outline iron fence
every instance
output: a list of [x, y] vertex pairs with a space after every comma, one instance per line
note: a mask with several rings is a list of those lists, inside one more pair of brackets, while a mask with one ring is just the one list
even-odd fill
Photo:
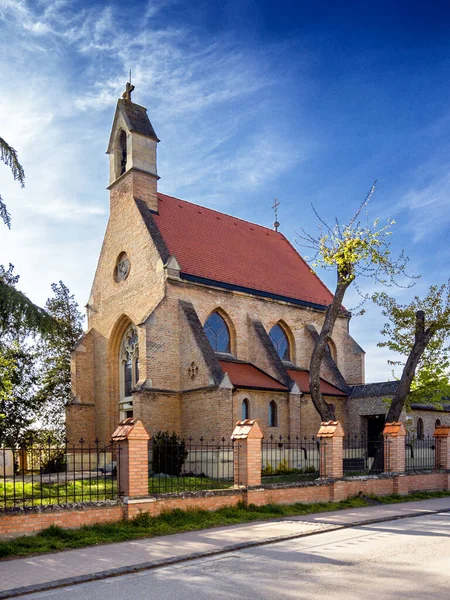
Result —
[[412, 435], [408, 435], [405, 439], [405, 471], [426, 470], [431, 470], [435, 468], [436, 461], [435, 454], [435, 438], [430, 436], [419, 437]]
[[263, 482], [268, 483], [301, 480], [309, 480], [316, 479], [319, 475], [320, 441], [314, 437], [275, 437], [272, 435], [267, 440], [263, 440], [262, 445], [262, 474]]
[[232, 441], [225, 438], [206, 440], [202, 436], [197, 442], [191, 437], [186, 440], [171, 436], [167, 437], [154, 436], [149, 442], [148, 448], [149, 464], [149, 495], [168, 493], [203, 490], [226, 489], [234, 486], [234, 455], [238, 450]]
[[343, 440], [343, 467], [344, 475], [351, 475], [378, 474], [384, 471], [384, 441], [382, 436], [372, 439], [362, 436], [354, 435], [356, 436], [345, 436]]
[[118, 494], [117, 470], [120, 465], [120, 450], [112, 446], [102, 447], [98, 439], [91, 446], [81, 438], [77, 444], [70, 444], [67, 439], [61, 444], [57, 444], [52, 440], [42, 444], [30, 443], [18, 447], [0, 448], [0, 510], [6, 511], [16, 508], [104, 501], [117, 498]]

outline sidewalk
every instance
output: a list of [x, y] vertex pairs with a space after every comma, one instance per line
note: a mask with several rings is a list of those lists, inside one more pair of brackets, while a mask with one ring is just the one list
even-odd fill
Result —
[[289, 517], [276, 520], [223, 527], [139, 540], [104, 545], [0, 562], [0, 599], [13, 597], [29, 592], [35, 592], [66, 585], [138, 571], [258, 545], [320, 533], [331, 530], [406, 517], [419, 516], [429, 513], [450, 511], [450, 497], [429, 500], [389, 505], [374, 506], [298, 517]]

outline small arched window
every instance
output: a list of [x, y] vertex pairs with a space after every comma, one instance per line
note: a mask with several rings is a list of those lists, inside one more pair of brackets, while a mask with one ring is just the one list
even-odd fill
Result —
[[288, 337], [283, 329], [280, 325], [276, 324], [269, 332], [269, 336], [274, 346], [277, 353], [281, 360], [291, 361], [290, 349]]
[[435, 427], [437, 427], [441, 425], [441, 423], [440, 419], [436, 419], [435, 423]]
[[122, 339], [119, 356], [120, 376], [120, 396], [119, 401], [120, 419], [131, 417], [133, 416], [132, 399], [132, 390], [139, 380], [139, 357], [138, 336], [137, 331], [134, 325], [130, 325], [127, 329]]
[[278, 425], [278, 412], [277, 405], [275, 401], [271, 401], [269, 404], [269, 416], [268, 423], [269, 427], [277, 427]]
[[417, 438], [421, 440], [424, 438], [424, 428], [423, 419], [421, 418], [420, 417], [417, 421]]
[[244, 399], [242, 402], [241, 415], [242, 420], [245, 420], [250, 418], [249, 413], [249, 403], [248, 399]]
[[213, 349], [217, 352], [224, 352], [229, 353], [231, 352], [230, 343], [230, 335], [228, 327], [222, 316], [217, 312], [213, 312], [208, 318], [205, 324], [204, 329], [207, 337]]

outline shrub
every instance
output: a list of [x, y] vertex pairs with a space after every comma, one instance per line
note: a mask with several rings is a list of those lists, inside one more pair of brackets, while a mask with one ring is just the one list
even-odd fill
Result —
[[314, 466], [312, 465], [308, 465], [310, 466], [305, 467], [304, 472], [306, 474], [310, 473], [314, 473], [317, 472], [318, 469]]
[[261, 473], [262, 476], [267, 476], [274, 475], [275, 472], [271, 464], [270, 463], [266, 465], [268, 466], [263, 467]]
[[152, 438], [152, 470], [154, 474], [163, 474], [175, 476], [180, 476], [184, 463], [188, 455], [185, 446], [185, 442], [179, 438], [174, 431], [171, 435], [168, 431], [164, 432], [160, 431]]

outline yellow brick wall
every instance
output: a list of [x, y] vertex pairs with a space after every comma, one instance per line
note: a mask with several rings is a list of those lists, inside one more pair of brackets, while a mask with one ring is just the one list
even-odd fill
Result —
[[[118, 404], [119, 396], [119, 384], [118, 355], [122, 336], [129, 324], [133, 323], [138, 326], [140, 353], [140, 377], [142, 381], [148, 377], [147, 370], [149, 362], [145, 351], [146, 345], [151, 345], [148, 339], [146, 326], [142, 325], [164, 296], [165, 284], [163, 264], [147, 230], [136, 205], [129, 191], [130, 179], [139, 177], [135, 172], [123, 176], [120, 185], [115, 186], [111, 192], [111, 212], [90, 296], [88, 310], [88, 321], [89, 335], [95, 339], [93, 351], [95, 370], [92, 377], [87, 369], [84, 387], [94, 386], [93, 399], [96, 406], [95, 430], [100, 439], [106, 443], [117, 425], [119, 418]], [[122, 252], [126, 252], [131, 264], [129, 275], [127, 279], [118, 283], [113, 277], [117, 258]], [[140, 174], [140, 186], [144, 187], [145, 182], [149, 183], [150, 178], [144, 174]], [[75, 364], [81, 355], [77, 354]]]
[[[285, 393], [254, 390], [237, 390], [233, 395], [233, 409], [235, 422], [241, 419], [242, 402], [246, 397], [249, 402], [249, 418], [258, 420], [259, 425], [266, 441], [272, 436], [277, 439], [280, 435], [286, 438], [289, 434], [289, 394]], [[272, 400], [276, 402], [278, 419], [278, 426], [274, 427], [269, 427], [269, 404]]]
[[[252, 363], [276, 378], [280, 378], [252, 325], [252, 320], [259, 320], [267, 332], [281, 320], [289, 332], [293, 360], [297, 366], [308, 368], [313, 342], [305, 326], [312, 323], [319, 329], [323, 319], [323, 312], [236, 292], [219, 290], [166, 278], [164, 266], [132, 196], [145, 188], [150, 196], [156, 189], [154, 180], [148, 175], [134, 171], [124, 175], [111, 189], [111, 213], [89, 301], [89, 331], [82, 343], [87, 351], [76, 351], [74, 357], [74, 392], [80, 393], [82, 402], [95, 402], [95, 434], [105, 443], [118, 423], [119, 378], [118, 353], [123, 334], [131, 322], [138, 328], [140, 355], [140, 384], [167, 392], [160, 397], [147, 391], [135, 396], [135, 412], [152, 431], [162, 428], [158, 411], [169, 420], [167, 427], [185, 435], [199, 436], [202, 426], [208, 433], [228, 436], [240, 414], [240, 408], [232, 404], [230, 390], [201, 391], [180, 395], [183, 390], [204, 388], [214, 384], [208, 366], [180, 307], [180, 301], [192, 302], [202, 326], [211, 312], [219, 308], [225, 313], [232, 335], [232, 350], [235, 357]], [[317, 432], [319, 418], [316, 413], [304, 409], [297, 397], [289, 407], [289, 394], [281, 394], [279, 400], [279, 427], [267, 434], [284, 435], [303, 433], [306, 429]], [[349, 346], [346, 317], [339, 317], [333, 337], [339, 369], [346, 374], [354, 368], [354, 380], [361, 379], [361, 357], [352, 357], [351, 369], [346, 364], [345, 348]], [[117, 257], [125, 251], [131, 263], [128, 279], [118, 283], [113, 279]], [[254, 406], [264, 428], [267, 419], [267, 394], [255, 392]], [[190, 378], [189, 368], [193, 362], [197, 368], [194, 380]], [[333, 383], [333, 374], [326, 372], [325, 377]], [[145, 200], [150, 206], [153, 199], [149, 196]]]
[[228, 440], [233, 430], [235, 421], [232, 411], [232, 390], [219, 388], [219, 389], [200, 390], [184, 393], [181, 400], [181, 419], [183, 435], [187, 438], [192, 437], [195, 443], [203, 436], [208, 443], [213, 438], [220, 440], [223, 436]]
[[[319, 429], [321, 423], [321, 419], [313, 404], [309, 394], [305, 394], [301, 399], [300, 418], [300, 429], [302, 437], [312, 438], [315, 437]], [[325, 396], [326, 401], [335, 405], [336, 409], [336, 419], [339, 420], [345, 431], [346, 423], [346, 402], [345, 398], [329, 397]]]
[[133, 393], [133, 416], [141, 420], [151, 437], [160, 431], [165, 431], [174, 432], [181, 435], [181, 421], [180, 398], [180, 394], [168, 394], [159, 392], [143, 391]]
[[[253, 297], [239, 292], [224, 291], [209, 288], [203, 286], [177, 282], [169, 279], [167, 289], [168, 297], [191, 301], [203, 325], [212, 311], [220, 308], [227, 314], [234, 327], [235, 335], [233, 342], [236, 358], [255, 364], [275, 377], [276, 375], [264, 357], [264, 353], [249, 325], [249, 317], [259, 319], [267, 332], [277, 323], [281, 320], [289, 329], [292, 334], [291, 338], [294, 343], [293, 353], [296, 360], [296, 365], [302, 368], [309, 368], [309, 362], [313, 347], [313, 342], [309, 334], [304, 327], [312, 322], [318, 330], [324, 318], [323, 314], [313, 309], [300, 307], [269, 299]], [[347, 328], [348, 318], [340, 317], [337, 321], [333, 337], [337, 352], [337, 363], [340, 370], [344, 373], [346, 356], [344, 350], [347, 337]], [[326, 372], [327, 379], [333, 382], [333, 373]], [[354, 378], [362, 378], [358, 372]]]

